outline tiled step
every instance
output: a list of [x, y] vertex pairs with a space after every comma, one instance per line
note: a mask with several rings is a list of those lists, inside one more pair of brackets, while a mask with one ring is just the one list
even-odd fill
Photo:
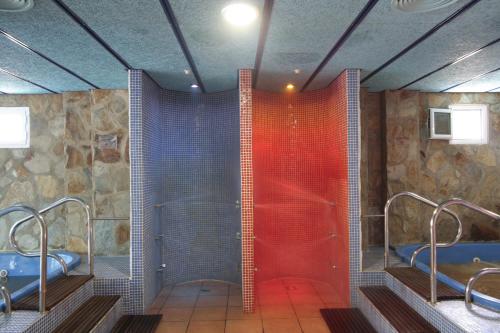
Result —
[[121, 318], [115, 326], [111, 332], [112, 333], [133, 333], [137, 332], [146, 333], [154, 333], [156, 329], [160, 322], [162, 315], [126, 315]]
[[94, 296], [82, 305], [54, 330], [53, 333], [86, 333], [91, 332], [113, 307], [119, 301], [120, 297], [118, 296]]
[[323, 318], [327, 324], [330, 332], [335, 333], [341, 332], [360, 333], [376, 333], [375, 329], [371, 325], [361, 312], [357, 309], [353, 308], [338, 308], [336, 309], [321, 309], [320, 311]]
[[[430, 301], [430, 279], [429, 275], [414, 267], [391, 267], [386, 269], [386, 271], [404, 284], [416, 293], [428, 301]], [[445, 284], [437, 281], [437, 301], [450, 300], [459, 300], [464, 299], [464, 295], [458, 292]]]
[[395, 332], [406, 333], [438, 333], [439, 331], [435, 328], [400, 298], [388, 288], [384, 286], [371, 286], [369, 287], [361, 287], [359, 288], [361, 292], [376, 309], [385, 320], [393, 327]]
[[[48, 283], [46, 291], [46, 307], [48, 311], [94, 277], [91, 275], [71, 275], [69, 276], [64, 276]], [[11, 308], [14, 310], [27, 310], [38, 311], [39, 307], [39, 294], [37, 289], [33, 294], [27, 296], [13, 303]]]

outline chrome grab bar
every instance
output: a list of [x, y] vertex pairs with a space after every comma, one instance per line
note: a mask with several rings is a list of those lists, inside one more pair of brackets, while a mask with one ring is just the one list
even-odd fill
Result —
[[[17, 221], [11, 228], [9, 234], [9, 240], [10, 244], [14, 249], [16, 252], [23, 256], [28, 257], [38, 257], [39, 255], [38, 253], [34, 252], [35, 253], [24, 252], [20, 247], [15, 238], [15, 232], [16, 234], [18, 228], [26, 221], [22, 220], [24, 221]], [[57, 261], [61, 266], [64, 274], [68, 276], [68, 268], [66, 262], [59, 255], [55, 254], [47, 253], [47, 256]]]
[[131, 220], [127, 217], [95, 217], [90, 220], [92, 221], [126, 221]]
[[[90, 208], [81, 198], [67, 196], [60, 199], [54, 202], [48, 206], [40, 210], [38, 214], [43, 214], [66, 203], [71, 202], [75, 202], [83, 207], [86, 215], [88, 239], [87, 243], [88, 249], [88, 256], [89, 274], [92, 275], [94, 274], [94, 240], [93, 225], [91, 217]], [[11, 229], [11, 234], [13, 228], [17, 229], [19, 225], [33, 218], [35, 214], [32, 214], [16, 222]], [[15, 241], [15, 229], [13, 234], [11, 236], [11, 241], [13, 236]], [[53, 257], [58, 255], [48, 255]], [[56, 257], [55, 259], [59, 261]], [[31, 256], [31, 254], [28, 255]]]
[[46, 309], [46, 294], [47, 272], [47, 245], [48, 241], [47, 230], [47, 226], [44, 219], [39, 212], [32, 208], [28, 206], [19, 204], [20, 205], [14, 205], [4, 209], [0, 210], [0, 217], [9, 214], [13, 212], [24, 212], [30, 214], [30, 219], [35, 217], [40, 227], [40, 276], [39, 291], [39, 312], [44, 313]]
[[431, 257], [430, 261], [431, 269], [430, 279], [431, 299], [431, 303], [434, 304], [437, 302], [437, 251], [436, 232], [436, 228], [437, 220], [441, 212], [453, 205], [457, 205], [465, 207], [489, 217], [494, 218], [492, 219], [500, 220], [500, 215], [486, 209], [475, 204], [459, 198], [454, 198], [441, 203], [434, 211], [432, 217], [430, 221], [430, 235]]
[[[384, 210], [384, 246], [385, 244], [384, 253], [384, 268], [389, 268], [389, 211], [390, 207], [394, 201], [396, 199], [404, 196], [409, 197], [433, 207], [438, 207], [438, 204], [424, 197], [412, 192], [404, 191], [406, 192], [401, 192], [394, 195], [387, 201]], [[457, 243], [460, 239], [462, 235], [462, 224], [460, 220], [457, 215], [453, 212], [447, 209], [443, 210], [455, 219], [458, 225], [458, 229], [457, 236], [451, 243], [439, 243], [437, 247], [448, 247], [452, 246]], [[411, 262], [411, 266], [414, 266], [417, 255], [422, 251], [431, 246], [427, 244], [415, 250], [412, 255]]]
[[483, 268], [474, 274], [468, 281], [465, 291], [465, 302], [467, 303], [471, 303], [472, 299], [471, 295], [472, 293], [472, 289], [476, 282], [482, 277], [486, 275], [500, 274], [500, 268]]
[[3, 298], [4, 299], [5, 307], [4, 313], [7, 314], [11, 314], [12, 310], [11, 299], [10, 293], [6, 286], [1, 286], [0, 289], [0, 294]]

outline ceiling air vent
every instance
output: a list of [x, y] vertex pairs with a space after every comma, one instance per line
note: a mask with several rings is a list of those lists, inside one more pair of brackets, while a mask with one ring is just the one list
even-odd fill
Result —
[[424, 12], [436, 10], [445, 7], [454, 3], [459, 0], [392, 0], [392, 6], [397, 9], [406, 12]]
[[0, 11], [11, 12], [17, 12], [24, 11], [28, 10], [32, 8], [34, 4], [34, 0], [0, 0]]

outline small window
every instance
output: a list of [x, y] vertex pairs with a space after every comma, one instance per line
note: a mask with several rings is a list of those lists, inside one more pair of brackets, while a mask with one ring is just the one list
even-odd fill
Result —
[[30, 142], [30, 132], [29, 109], [28, 107], [0, 107], [0, 148], [29, 148]]
[[450, 140], [452, 139], [451, 118], [451, 109], [442, 109], [430, 108], [430, 139], [443, 139]]
[[452, 137], [449, 144], [488, 144], [488, 109], [487, 105], [457, 104], [455, 105], [450, 105], [449, 107], [452, 113], [451, 122]]

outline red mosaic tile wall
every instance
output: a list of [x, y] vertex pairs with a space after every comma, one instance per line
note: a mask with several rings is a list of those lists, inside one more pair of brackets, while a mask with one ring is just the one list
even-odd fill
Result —
[[253, 90], [253, 109], [252, 130], [253, 138], [254, 210], [256, 283], [280, 277], [299, 277], [323, 281], [331, 284], [338, 292], [343, 303], [349, 304], [348, 213], [347, 163], [347, 79], [343, 73], [331, 86], [323, 90], [301, 93], [273, 93]]
[[242, 191], [241, 198], [242, 229], [242, 278], [243, 308], [244, 312], [253, 312], [255, 308], [254, 275], [254, 237], [253, 182], [252, 159], [252, 72], [248, 69], [239, 70], [240, 116], [240, 149], [241, 187]]

